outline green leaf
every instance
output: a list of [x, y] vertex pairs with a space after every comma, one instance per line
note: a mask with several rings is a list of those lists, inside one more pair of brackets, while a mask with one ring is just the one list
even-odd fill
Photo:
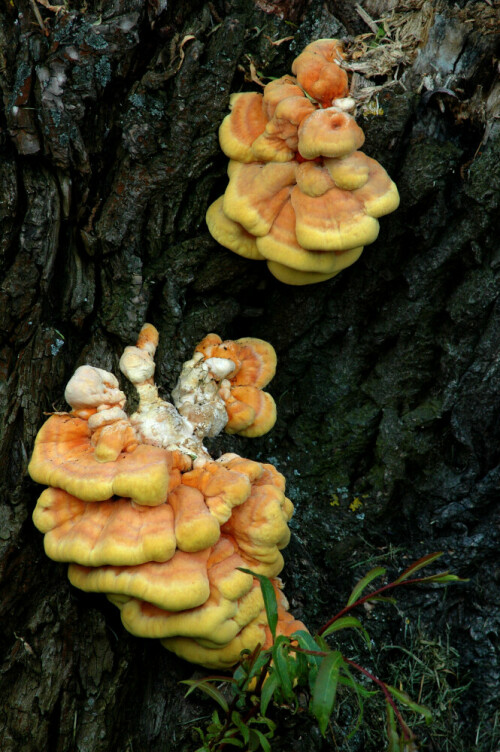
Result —
[[316, 650], [318, 650], [321, 652], [329, 652], [331, 649], [331, 647], [323, 637], [322, 634], [316, 634], [314, 638], [317, 644]]
[[233, 678], [237, 684], [237, 688], [241, 691], [246, 690], [250, 681], [256, 677], [260, 676], [263, 670], [266, 671], [266, 664], [270, 664], [270, 650], [263, 650], [258, 646], [258, 648], [245, 656], [239, 666], [237, 666], [233, 673]]
[[276, 730], [277, 724], [271, 720], [271, 719], [261, 715], [260, 714], [257, 718], [253, 718], [249, 720], [249, 725], [255, 723], [266, 725], [268, 729], [267, 737], [271, 738], [275, 730]]
[[278, 677], [275, 672], [271, 673], [266, 679], [261, 690], [260, 707], [262, 715], [265, 715], [269, 704], [273, 697], [275, 691], [279, 685], [279, 681]]
[[273, 586], [269, 578], [263, 575], [258, 574], [246, 568], [237, 568], [242, 571], [251, 575], [258, 579], [262, 593], [269, 627], [274, 641], [276, 638], [276, 629], [278, 621], [278, 610], [276, 596]]
[[[309, 688], [312, 692], [317, 674], [322, 659], [321, 655], [303, 654], [307, 661], [308, 667], [307, 680]], [[313, 638], [310, 633], [303, 631], [297, 631], [292, 635], [292, 639], [296, 640], [299, 645], [302, 649], [318, 652], [319, 648], [317, 641], [318, 638]], [[326, 646], [328, 651], [330, 651], [330, 647]]]
[[349, 686], [355, 691], [359, 710], [357, 719], [354, 725], [347, 735], [347, 740], [351, 739], [360, 727], [363, 720], [364, 710], [364, 705], [362, 697], [362, 690], [364, 689], [353, 677], [349, 668], [348, 664], [344, 663], [342, 670], [346, 677], [339, 676], [339, 683], [341, 683], [341, 679], [345, 679], [350, 682]]
[[289, 669], [288, 662], [289, 638], [284, 636], [279, 636], [273, 646], [272, 651], [273, 661], [276, 674], [279, 680], [279, 684], [285, 700], [289, 702], [294, 699], [292, 680]]
[[433, 719], [432, 712], [426, 706], [418, 704], [414, 701], [404, 692], [396, 688], [386, 684], [387, 690], [400, 702], [404, 705], [425, 718], [426, 724], [430, 724]]
[[240, 686], [246, 682], [248, 678], [248, 668], [245, 661], [245, 663], [240, 663], [234, 670], [233, 674], [233, 678], [238, 685]]
[[218, 728], [222, 725], [221, 724], [217, 710], [214, 710], [211, 717], [212, 725]]
[[[366, 698], [370, 698], [375, 696], [379, 694], [377, 690], [369, 690], [364, 687], [353, 679], [351, 675], [348, 677], [341, 674], [338, 681], [341, 685], [345, 686], [357, 692], [361, 697]], [[342, 669], [345, 670], [345, 665]]]
[[444, 572], [438, 573], [434, 575], [430, 575], [426, 577], [419, 578], [419, 584], [430, 583], [435, 583], [440, 584], [450, 582], [467, 582], [467, 579], [463, 579], [455, 575], [449, 574], [449, 570]]
[[387, 752], [401, 752], [400, 737], [398, 728], [393, 708], [386, 699], [386, 714], [387, 718], [386, 731], [389, 743], [388, 745]]
[[247, 725], [243, 721], [240, 715], [236, 710], [231, 713], [231, 720], [234, 724], [239, 730], [244, 740], [245, 744], [247, 744], [249, 740], [249, 729]]
[[347, 606], [349, 606], [356, 602], [359, 598], [364, 589], [375, 579], [385, 574], [387, 570], [383, 567], [375, 567], [366, 574], [355, 586], [347, 602]]
[[[252, 727], [251, 731], [251, 735], [258, 740], [258, 744], [260, 744], [260, 748], [266, 752], [271, 752], [271, 746], [268, 740], [264, 734], [258, 730]], [[251, 746], [250, 749], [251, 751], [259, 749], [259, 746]]]
[[180, 682], [185, 684], [190, 687], [184, 696], [186, 697], [197, 688], [217, 702], [223, 710], [227, 713], [229, 709], [227, 701], [220, 691], [208, 681], [205, 678], [197, 680], [184, 680]]
[[301, 652], [289, 651], [288, 660], [289, 660], [290, 672], [294, 686], [296, 685], [303, 686], [306, 682], [309, 666], [307, 658], [309, 657]]
[[410, 577], [416, 572], [432, 563], [443, 555], [443, 552], [436, 552], [427, 555], [419, 559], [409, 566], [393, 583], [396, 584], [402, 582]]
[[315, 683], [312, 695], [311, 704], [311, 711], [317, 720], [322, 735], [325, 736], [330, 716], [332, 712], [335, 700], [340, 668], [344, 662], [342, 654], [338, 651], [332, 651], [328, 656], [324, 657], [321, 663]]
[[223, 746], [230, 745], [241, 748], [244, 747], [244, 743], [242, 741], [225, 735], [223, 738]]
[[371, 642], [369, 634], [358, 619], [352, 616], [346, 616], [340, 618], [334, 622], [322, 633], [322, 637], [325, 637], [330, 634], [345, 628], [354, 628], [359, 630], [362, 634], [368, 646], [371, 647]]
[[437, 583], [458, 582], [469, 582], [469, 578], [462, 578], [456, 575], [450, 574], [447, 572], [433, 576], [432, 580]]
[[[319, 651], [320, 649], [314, 637], [310, 633], [303, 630], [300, 630], [292, 634], [292, 639], [296, 641], [303, 650]], [[310, 663], [314, 662], [319, 667], [321, 662], [322, 656], [308, 654], [306, 657]]]
[[271, 650], [267, 650], [259, 653], [254, 662], [248, 674], [248, 679], [251, 679], [255, 677], [260, 675], [263, 670], [267, 670], [267, 666], [270, 662], [271, 656]]

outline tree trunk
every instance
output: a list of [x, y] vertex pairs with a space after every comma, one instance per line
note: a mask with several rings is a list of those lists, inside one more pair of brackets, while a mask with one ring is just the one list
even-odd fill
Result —
[[[156, 380], [169, 395], [183, 362], [206, 333], [215, 331], [224, 338], [255, 336], [271, 341], [278, 353], [278, 373], [270, 388], [278, 405], [278, 422], [269, 436], [252, 440], [226, 436], [211, 442], [213, 455], [226, 450], [274, 463], [287, 478], [288, 494], [297, 507], [283, 577], [293, 613], [314, 631], [344, 604], [353, 585], [376, 561], [396, 572], [426, 552], [444, 550], [443, 564], [470, 581], [447, 589], [407, 590], [396, 608], [382, 603], [364, 619], [379, 648], [361, 658], [386, 679], [436, 707], [436, 727], [420, 732], [429, 750], [494, 750], [498, 715], [500, 600], [498, 489], [500, 474], [500, 248], [499, 243], [500, 149], [494, 3], [364, 2], [364, 19], [352, 3], [297, 0], [184, 0], [125, 0], [68, 2], [57, 11], [38, 0], [16, 0], [1, 8], [0, 39], [2, 93], [0, 188], [0, 312], [2, 519], [0, 539], [1, 622], [0, 745], [4, 752], [84, 752], [193, 750], [199, 746], [194, 728], [213, 712], [210, 703], [192, 695], [186, 702], [180, 681], [202, 672], [165, 651], [158, 642], [132, 638], [106, 600], [75, 591], [66, 579], [65, 567], [47, 560], [30, 516], [41, 489], [27, 477], [27, 462], [45, 413], [64, 408], [63, 388], [76, 366], [86, 362], [117, 373], [117, 359], [147, 320], [161, 331]], [[399, 33], [394, 17], [417, 24], [420, 36], [401, 60], [370, 76], [372, 86], [392, 80], [357, 118], [366, 133], [365, 152], [381, 162], [400, 188], [401, 207], [381, 222], [381, 235], [356, 264], [328, 282], [304, 287], [287, 287], [271, 277], [263, 263], [248, 261], [216, 245], [203, 221], [208, 204], [224, 191], [226, 163], [216, 136], [233, 91], [259, 89], [249, 76], [283, 76], [303, 46], [316, 38], [372, 33], [365, 16], [374, 19], [387, 16], [394, 41]], [[342, 707], [333, 722], [338, 750], [381, 750], [380, 712], [374, 712], [349, 742], [342, 737], [354, 721]], [[279, 726], [273, 750], [333, 749], [301, 713]]]

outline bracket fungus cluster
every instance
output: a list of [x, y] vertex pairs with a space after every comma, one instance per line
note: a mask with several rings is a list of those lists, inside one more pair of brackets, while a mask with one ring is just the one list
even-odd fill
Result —
[[262, 94], [253, 92], [232, 94], [230, 102], [231, 112], [223, 121], [219, 133], [221, 148], [230, 160], [228, 169], [229, 183], [224, 194], [209, 207], [206, 218], [210, 233], [221, 245], [249, 259], [266, 261], [271, 273], [282, 282], [293, 285], [304, 285], [329, 279], [358, 259], [365, 245], [374, 242], [380, 229], [377, 218], [395, 210], [400, 203], [397, 188], [380, 164], [359, 150], [364, 142], [364, 134], [351, 113], [355, 108], [355, 100], [349, 96], [348, 77], [342, 66], [342, 45], [337, 39], [320, 39], [308, 45], [294, 61], [292, 68], [293, 76], [286, 75], [267, 84]]
[[272, 346], [253, 338], [224, 342], [216, 335], [208, 335], [185, 365], [173, 394], [175, 406], [161, 399], [153, 380], [158, 332], [146, 323], [135, 346], [126, 348], [119, 367], [137, 389], [140, 404], [131, 416], [125, 412], [125, 396], [113, 374], [88, 365], [78, 368], [66, 388], [65, 397], [72, 411], [52, 414], [39, 431], [28, 470], [35, 481], [48, 486], [41, 494], [33, 514], [34, 524], [44, 535], [45, 553], [55, 561], [68, 562], [70, 583], [85, 591], [104, 593], [120, 609], [123, 625], [134, 635], [160, 639], [165, 647], [187, 660], [214, 668], [226, 668], [238, 661], [241, 650], [271, 643], [258, 579], [240, 569], [245, 568], [272, 578], [279, 606], [278, 634], [290, 634], [305, 627], [291, 615], [278, 578], [284, 564], [281, 549], [289, 543], [288, 523], [294, 508], [286, 497], [284, 477], [272, 466], [227, 453], [214, 462], [202, 442], [225, 429], [253, 437], [271, 429], [275, 419], [274, 401], [261, 390], [273, 376], [277, 360]]

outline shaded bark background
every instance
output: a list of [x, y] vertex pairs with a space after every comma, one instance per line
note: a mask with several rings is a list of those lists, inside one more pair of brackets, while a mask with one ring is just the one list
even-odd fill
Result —
[[[217, 131], [234, 90], [257, 88], [244, 80], [251, 59], [264, 75], [283, 75], [305, 43], [322, 36], [355, 35], [369, 31], [351, 3], [292, 0], [169, 3], [162, 0], [89, 0], [56, 13], [28, 0], [17, 0], [0, 10], [0, 72], [2, 89], [0, 187], [0, 410], [2, 414], [0, 536], [0, 746], [3, 751], [155, 752], [197, 748], [191, 720], [210, 714], [212, 706], [195, 697], [186, 702], [178, 682], [200, 672], [154, 643], [135, 639], [124, 631], [113, 606], [70, 588], [64, 566], [48, 561], [30, 516], [40, 489], [27, 478], [27, 461], [44, 412], [63, 408], [62, 391], [74, 368], [85, 361], [116, 372], [119, 355], [147, 320], [161, 331], [156, 380], [169, 394], [182, 363], [206, 332], [215, 331], [224, 338], [257, 335], [277, 348], [280, 368], [270, 388], [278, 404], [279, 421], [269, 436], [253, 441], [226, 436], [213, 442], [213, 453], [230, 450], [275, 463], [286, 476], [296, 513], [283, 576], [294, 613], [314, 630], [343, 605], [354, 582], [375, 562], [387, 562], [392, 573], [428, 551], [443, 550], [445, 564], [471, 581], [455, 588], [406, 592], [395, 607], [382, 606], [365, 617], [380, 650], [362, 657], [367, 666], [435, 705], [436, 729], [421, 731], [425, 750], [498, 750], [500, 592], [498, 487], [500, 475], [500, 245], [499, 241], [500, 153], [495, 18], [492, 3], [425, 4], [433, 17], [429, 36], [402, 82], [379, 95], [384, 114], [359, 119], [367, 137], [365, 151], [383, 164], [401, 189], [401, 209], [381, 221], [381, 235], [354, 266], [329, 282], [303, 288], [285, 287], [271, 277], [263, 263], [250, 262], [218, 247], [206, 230], [204, 215], [208, 204], [224, 190], [226, 161], [218, 146]], [[349, 742], [342, 738], [351, 716], [343, 704], [331, 738], [324, 742], [302, 713], [286, 720], [272, 745], [275, 750], [380, 749], [380, 710], [368, 714], [366, 724]], [[368, 1], [363, 4], [374, 18], [395, 3]], [[425, 3], [406, 2], [408, 13]]]

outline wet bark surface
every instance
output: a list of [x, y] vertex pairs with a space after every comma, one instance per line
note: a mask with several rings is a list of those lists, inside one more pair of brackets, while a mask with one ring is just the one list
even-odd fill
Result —
[[[364, 662], [388, 680], [436, 702], [437, 730], [421, 731], [424, 749], [497, 750], [500, 610], [499, 526], [500, 432], [500, 247], [499, 243], [500, 149], [494, 34], [487, 22], [484, 2], [436, 8], [428, 39], [399, 85], [380, 93], [381, 113], [359, 119], [367, 138], [364, 150], [383, 164], [400, 189], [401, 209], [381, 221], [381, 235], [356, 264], [328, 282], [302, 288], [286, 287], [272, 278], [263, 263], [247, 261], [218, 246], [205, 229], [204, 211], [225, 188], [226, 159], [219, 149], [217, 131], [232, 92], [259, 88], [246, 80], [251, 60], [263, 75], [283, 75], [304, 45], [316, 38], [365, 31], [345, 3], [220, 1], [167, 3], [160, 0], [71, 3], [59, 13], [27, 0], [18, 0], [0, 10], [0, 77], [2, 89], [0, 185], [0, 412], [2, 417], [0, 535], [0, 736], [4, 752], [79, 752], [192, 750], [198, 746], [192, 720], [212, 713], [210, 704], [192, 696], [185, 702], [179, 681], [201, 673], [168, 653], [158, 644], [127, 635], [112, 605], [71, 589], [63, 567], [48, 560], [30, 518], [39, 490], [25, 472], [34, 440], [46, 412], [64, 408], [63, 388], [77, 365], [87, 362], [115, 372], [123, 346], [133, 343], [143, 322], [151, 321], [161, 333], [156, 379], [168, 395], [184, 361], [207, 331], [226, 337], [255, 336], [271, 341], [279, 354], [278, 374], [270, 386], [278, 407], [278, 423], [269, 435], [255, 441], [226, 436], [211, 442], [214, 455], [224, 450], [272, 462], [287, 476], [288, 494], [297, 507], [283, 577], [294, 614], [314, 630], [343, 605], [355, 581], [376, 562], [395, 572], [425, 553], [442, 549], [444, 565], [470, 581], [451, 589], [406, 591], [395, 607], [380, 605], [365, 620], [379, 649]], [[299, 712], [279, 728], [273, 750], [335, 749]], [[376, 712], [349, 742], [341, 736], [352, 720], [342, 708], [334, 729], [339, 750], [380, 749], [382, 741], [370, 727], [383, 725]], [[439, 679], [420, 678], [418, 661]]]

